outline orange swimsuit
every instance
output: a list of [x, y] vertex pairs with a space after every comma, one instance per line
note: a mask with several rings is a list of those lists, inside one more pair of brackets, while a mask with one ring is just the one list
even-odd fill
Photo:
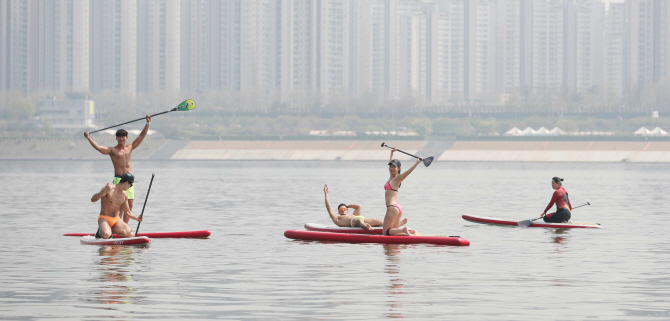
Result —
[[111, 227], [112, 227], [119, 221], [120, 217], [111, 217], [103, 215], [99, 215], [98, 219], [99, 218], [103, 218], [107, 221], [110, 226]]

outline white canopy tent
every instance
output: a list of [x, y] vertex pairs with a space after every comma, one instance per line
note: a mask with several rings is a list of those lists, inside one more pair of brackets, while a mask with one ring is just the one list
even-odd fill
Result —
[[514, 136], [518, 136], [523, 135], [521, 130], [519, 128], [515, 127], [512, 128], [503, 135]]
[[633, 135], [638, 136], [638, 135], [645, 136], [649, 136], [650, 131], [645, 127], [642, 127], [633, 133], [635, 134]]

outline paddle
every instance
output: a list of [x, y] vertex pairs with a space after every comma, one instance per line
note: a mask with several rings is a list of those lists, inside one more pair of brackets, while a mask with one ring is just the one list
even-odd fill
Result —
[[[176, 107], [170, 110], [152, 115], [149, 116], [154, 117], [163, 114], [175, 111], [186, 111], [190, 110], [195, 109], [196, 106], [194, 101], [189, 99], [183, 102]], [[143, 117], [137, 119], [105, 128], [91, 132], [90, 133], [90, 134], [94, 133], [119, 126], [127, 124], [145, 119], [147, 117]]]
[[[431, 156], [430, 157], [423, 159], [423, 164], [427, 167], [431, 164], [435, 157]], [[410, 154], [398, 149], [395, 149], [395, 150], [410, 156], [417, 158], [417, 159], [420, 158], [420, 157]], [[387, 147], [392, 149], [394, 148], [387, 145], [383, 142], [381, 145], [381, 147]]]
[[[542, 218], [542, 217], [538, 218], [532, 219], [518, 222], [518, 226], [523, 227], [529, 227], [533, 222]], [[572, 208], [573, 210], [577, 208], [589, 205], [591, 204], [588, 202], [586, 203]]]
[[[149, 194], [152, 184], [155, 174], [152, 174], [152, 176], [148, 190], [142, 210], [141, 215], [138, 217], [142, 218], [143, 217], [144, 209], [145, 209]], [[138, 222], [138, 225], [136, 231], [135, 236], [137, 236], [141, 222]]]

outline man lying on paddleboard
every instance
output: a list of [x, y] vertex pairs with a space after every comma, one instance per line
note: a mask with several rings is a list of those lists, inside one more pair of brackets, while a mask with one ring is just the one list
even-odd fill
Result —
[[134, 174], [126, 173], [122, 175], [118, 184], [112, 185], [108, 183], [97, 193], [92, 196], [91, 202], [95, 202], [101, 199], [101, 208], [98, 220], [99, 230], [96, 234], [96, 238], [110, 238], [113, 233], [117, 234], [123, 237], [135, 237], [134, 233], [127, 223], [120, 219], [121, 211], [123, 208], [126, 216], [141, 223], [142, 219], [137, 217], [131, 212], [128, 203], [128, 197], [125, 192], [134, 184]]
[[[383, 222], [379, 219], [375, 218], [365, 217], [361, 215], [361, 205], [357, 204], [352, 204], [348, 205], [342, 204], [338, 205], [338, 210], [337, 214], [332, 208], [330, 204], [328, 195], [329, 191], [328, 186], [324, 185], [325, 202], [326, 208], [333, 222], [340, 227], [360, 227], [371, 231], [375, 230], [371, 227], [377, 227], [382, 226]], [[354, 209], [353, 215], [348, 215], [348, 208]], [[403, 224], [407, 223], [405, 219], [402, 223]]]
[[[147, 123], [137, 138], [130, 144], [126, 145], [128, 138], [128, 132], [123, 129], [119, 129], [116, 133], [117, 146], [111, 147], [99, 146], [90, 136], [87, 130], [84, 135], [91, 145], [94, 148], [104, 155], [109, 155], [113, 164], [115, 175], [111, 184], [118, 184], [123, 174], [128, 173], [132, 173], [131, 164], [131, 157], [132, 151], [138, 147], [146, 136], [148, 132], [151, 121], [151, 116], [147, 114], [146, 119]], [[132, 186], [127, 192], [129, 208], [132, 211], [134, 200], [134, 189]], [[129, 217], [124, 215], [124, 211], [122, 208], [121, 216], [126, 224], [129, 222]]]

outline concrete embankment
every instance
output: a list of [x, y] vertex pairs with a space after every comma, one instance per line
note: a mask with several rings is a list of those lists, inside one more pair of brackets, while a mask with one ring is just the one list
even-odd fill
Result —
[[[470, 141], [385, 141], [389, 146], [396, 146], [409, 153], [421, 156], [433, 156], [439, 161], [565, 162], [619, 162], [670, 163], [670, 141]], [[146, 138], [140, 147], [133, 152], [133, 159], [174, 160], [286, 160], [309, 161], [319, 160], [332, 161], [383, 161], [389, 158], [389, 149], [380, 147], [382, 141], [362, 140], [249, 140], [185, 141]], [[0, 159], [105, 159], [109, 157], [94, 150], [86, 140], [82, 139], [0, 139]], [[98, 138], [98, 143], [103, 146], [113, 146], [116, 142], [112, 137]], [[407, 160], [412, 158], [397, 152], [396, 157], [402, 160]]]

